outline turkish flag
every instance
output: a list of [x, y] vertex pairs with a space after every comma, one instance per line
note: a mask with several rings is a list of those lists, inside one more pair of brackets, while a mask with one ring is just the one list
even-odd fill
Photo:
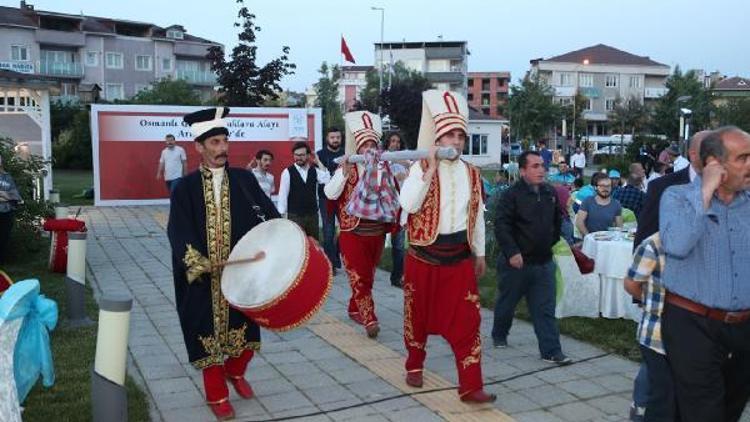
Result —
[[356, 64], [355, 60], [352, 54], [347, 45], [345, 40], [342, 35], [341, 40], [341, 54], [343, 54], [345, 60], [354, 64]]

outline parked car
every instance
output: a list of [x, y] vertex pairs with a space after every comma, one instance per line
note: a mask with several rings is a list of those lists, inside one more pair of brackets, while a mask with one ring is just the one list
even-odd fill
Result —
[[609, 154], [613, 155], [615, 154], [619, 154], [622, 152], [622, 148], [620, 146], [614, 145], [609, 145], [611, 146], [607, 146], [601, 147], [595, 151], [593, 153], [594, 156], [604, 154]]

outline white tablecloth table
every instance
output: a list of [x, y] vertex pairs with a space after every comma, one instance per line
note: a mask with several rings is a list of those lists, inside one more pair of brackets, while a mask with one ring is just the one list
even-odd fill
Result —
[[601, 232], [588, 234], [584, 239], [582, 252], [595, 261], [594, 273], [599, 275], [600, 281], [599, 312], [603, 318], [629, 318], [636, 321], [640, 319], [641, 310], [637, 305], [632, 303], [632, 297], [624, 290], [623, 281], [632, 262], [633, 241], [625, 238], [625, 233], [606, 232], [611, 236], [612, 240], [599, 240], [595, 237], [601, 236]]

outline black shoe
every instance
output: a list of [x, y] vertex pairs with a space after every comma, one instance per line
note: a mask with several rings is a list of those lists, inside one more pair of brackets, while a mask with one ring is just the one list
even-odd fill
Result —
[[400, 279], [398, 280], [391, 280], [391, 282], [390, 282], [393, 287], [401, 288], [403, 287], [402, 282]]
[[561, 366], [569, 365], [573, 362], [570, 358], [561, 353], [560, 354], [548, 357], [543, 357], [542, 360], [546, 362], [555, 364]]
[[507, 346], [507, 339], [493, 339], [493, 346], [496, 348], [500, 348], [500, 349], [508, 347]]

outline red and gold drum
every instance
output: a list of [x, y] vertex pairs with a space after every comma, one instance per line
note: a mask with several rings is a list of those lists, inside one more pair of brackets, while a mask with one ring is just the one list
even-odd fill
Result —
[[[285, 219], [274, 219], [259, 224], [243, 236], [232, 250], [223, 271], [221, 283], [223, 295], [231, 306], [239, 310], [259, 325], [273, 331], [285, 331], [298, 327], [308, 321], [323, 305], [331, 288], [333, 276], [331, 265], [320, 245], [306, 236], [303, 230], [295, 223]], [[253, 262], [231, 264], [234, 262], [250, 260], [261, 252], [264, 254], [263, 258]]]

